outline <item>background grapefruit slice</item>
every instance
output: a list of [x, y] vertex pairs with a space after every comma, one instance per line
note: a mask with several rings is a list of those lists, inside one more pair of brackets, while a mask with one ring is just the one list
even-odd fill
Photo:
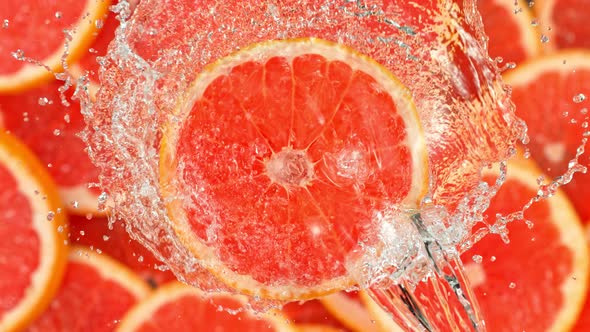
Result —
[[[527, 146], [533, 159], [538, 163], [544, 173], [554, 177], [563, 175], [567, 170], [569, 161], [575, 157], [576, 151], [581, 144], [586, 130], [583, 124], [587, 120], [590, 101], [585, 97], [590, 97], [590, 51], [563, 51], [548, 56], [537, 58], [522, 65], [505, 75], [505, 80], [512, 88], [512, 99], [516, 107], [516, 112], [527, 124], [530, 142]], [[587, 197], [590, 197], [590, 174], [577, 173], [569, 184], [563, 187], [583, 221], [590, 220], [590, 207], [587, 203]], [[589, 153], [584, 153], [579, 159], [579, 163], [586, 166], [590, 164]]]
[[[56, 73], [62, 71], [62, 55], [69, 64], [76, 60], [81, 56], [93, 39], [96, 28], [96, 20], [100, 18], [106, 13], [110, 0], [89, 0], [83, 1], [75, 0], [53, 1], [32, 0], [25, 2], [14, 0], [4, 0], [2, 4], [0, 38], [0, 92], [17, 92], [40, 84], [45, 81], [50, 80], [52, 73], [38, 64], [31, 64], [17, 59], [23, 56], [40, 62]], [[71, 40], [68, 44], [67, 54], [65, 55], [65, 45], [66, 39], [65, 28], [72, 32]]]
[[486, 35], [489, 37], [488, 46], [489, 55], [493, 58], [502, 57], [504, 64], [510, 62], [518, 64], [526, 60], [540, 55], [542, 51], [539, 32], [532, 26], [533, 16], [529, 7], [525, 0], [478, 0], [477, 7], [481, 15]]
[[378, 326], [368, 312], [366, 307], [360, 298], [359, 292], [346, 292], [342, 291], [337, 293], [331, 294], [320, 298], [320, 300], [331, 314], [336, 317], [352, 331], [359, 332], [367, 332], [378, 331]]
[[81, 332], [92, 331], [114, 331], [124, 314], [134, 305], [150, 293], [150, 288], [145, 282], [124, 266], [105, 255], [99, 254], [85, 247], [74, 246], [71, 249], [65, 275], [57, 294], [45, 312], [27, 328], [27, 332], [40, 331], [46, 332], [57, 331]]
[[227, 312], [226, 310], [239, 311], [247, 303], [243, 297], [221, 293], [207, 295], [196, 288], [178, 282], [174, 282], [165, 285], [156, 290], [150, 297], [136, 305], [123, 319], [117, 331], [122, 332], [181, 332], [194, 330], [207, 331], [240, 331], [249, 332], [278, 331], [290, 332], [297, 331], [284, 315], [277, 311], [268, 312], [257, 316], [246, 311], [239, 312], [235, 314]]
[[[588, 278], [588, 250], [584, 232], [575, 211], [563, 192], [559, 191], [553, 197], [536, 203], [524, 213], [525, 219], [534, 223], [531, 229], [524, 220], [517, 220], [508, 224], [510, 243], [506, 244], [496, 235], [488, 235], [461, 256], [481, 309], [489, 331], [565, 331], [572, 327], [580, 312], [586, 293]], [[541, 174], [537, 169], [530, 167], [530, 163], [509, 164], [507, 179], [503, 186], [492, 200], [486, 214], [492, 223], [498, 213], [505, 215], [519, 210], [530, 199], [535, 196], [539, 187], [537, 180]], [[496, 175], [487, 174], [483, 178], [489, 182], [495, 181]]]
[[549, 39], [545, 46], [550, 50], [572, 48], [590, 48], [590, 40], [588, 37], [590, 34], [590, 28], [587, 23], [590, 18], [590, 12], [588, 9], [589, 2], [585, 0], [535, 0], [533, 8], [543, 28], [543, 32]]
[[206, 268], [230, 286], [250, 295], [286, 300], [311, 298], [342, 289], [355, 283], [346, 273], [352, 251], [359, 250], [359, 240], [375, 246], [379, 223], [378, 213], [394, 206], [415, 207], [427, 189], [427, 165], [422, 131], [408, 90], [384, 68], [372, 60], [344, 46], [312, 38], [257, 43], [212, 64], [194, 82], [181, 106], [165, 126], [161, 150], [160, 181], [169, 216], [178, 236]]
[[65, 269], [67, 253], [66, 243], [67, 225], [62, 206], [55, 185], [39, 162], [23, 144], [0, 130], [0, 272], [0, 331], [17, 331], [23, 328], [44, 310], [57, 290]]
[[0, 94], [0, 111], [5, 129], [21, 139], [37, 156], [41, 160], [52, 177], [59, 187], [61, 197], [69, 212], [77, 214], [98, 213], [99, 204], [98, 199], [100, 192], [97, 188], [89, 189], [89, 183], [98, 183], [98, 170], [91, 162], [85, 150], [86, 146], [78, 135], [85, 125], [80, 109], [79, 101], [65, 97], [71, 106], [66, 106], [61, 103], [61, 96], [58, 89], [63, 85], [62, 81], [52, 80], [51, 82], [16, 95]]

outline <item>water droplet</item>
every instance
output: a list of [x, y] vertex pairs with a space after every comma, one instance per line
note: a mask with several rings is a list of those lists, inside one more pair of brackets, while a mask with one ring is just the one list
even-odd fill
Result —
[[108, 241], [110, 237], [106, 235], [103, 235], [102, 237], [103, 241]]
[[509, 284], [509, 288], [513, 289], [516, 288], [516, 283], [512, 282]]
[[46, 97], [40, 97], [38, 101], [38, 103], [40, 106], [44, 106], [48, 105], [53, 104], [53, 101], [51, 100]]
[[138, 258], [138, 262], [143, 262], [144, 260], [143, 256], [139, 256]]
[[52, 221], [54, 219], [55, 215], [56, 214], [52, 211], [49, 211], [47, 214], [47, 219], [48, 221]]
[[482, 256], [480, 255], [473, 255], [472, 258], [474, 262], [479, 264], [480, 263], [482, 262]]
[[61, 131], [59, 129], [55, 129], [53, 132], [54, 136], [59, 136], [61, 135]]
[[81, 230], [80, 233], [80, 235], [84, 236], [85, 235], [85, 231]]
[[543, 34], [543, 36], [542, 34], [540, 40], [542, 43], [546, 43], [549, 42], [549, 38], [548, 36]]
[[64, 116], [64, 120], [66, 123], [70, 123], [70, 116], [71, 115], [67, 114], [65, 115]]
[[573, 101], [576, 103], [580, 103], [584, 101], [586, 98], [586, 96], [582, 93], [580, 93], [578, 94], [573, 97]]
[[57, 19], [61, 19], [63, 15], [60, 11], [56, 11], [58, 12], [55, 12], [55, 16]]
[[539, 25], [537, 24], [539, 24], [538, 19], [534, 18], [531, 22], [531, 26], [535, 27]]
[[48, 163], [47, 166], [48, 168], [52, 168], [53, 167], [52, 163]]
[[491, 256], [490, 260], [491, 262], [495, 262], [496, 260], [496, 256]]
[[108, 194], [106, 192], [102, 192], [98, 197], [98, 202], [101, 203], [105, 203], [108, 198]]
[[9, 21], [8, 19], [4, 19], [2, 24], [2, 28], [5, 29], [7, 29], [9, 25]]
[[59, 233], [63, 233], [64, 229], [64, 228], [61, 224], [57, 229]]
[[98, 254], [102, 254], [102, 250], [97, 248], [96, 251]]
[[104, 21], [100, 19], [99, 19], [95, 21], [95, 26], [98, 30], [99, 29], [103, 28], [104, 24]]
[[20, 61], [24, 60], [24, 51], [17, 49], [16, 51], [12, 52], [11, 53], [12, 57]]
[[70, 204], [73, 208], [77, 209], [79, 205], [78, 201], [71, 201]]

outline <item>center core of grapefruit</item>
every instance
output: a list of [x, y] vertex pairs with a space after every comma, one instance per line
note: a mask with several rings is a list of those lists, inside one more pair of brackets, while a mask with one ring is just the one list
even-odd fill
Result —
[[287, 189], [291, 186], [296, 186], [303, 187], [310, 183], [313, 178], [314, 174], [313, 164], [307, 154], [304, 150], [294, 150], [288, 147], [281, 151], [273, 154], [269, 160], [265, 162], [266, 173], [270, 180], [274, 183], [280, 184]]

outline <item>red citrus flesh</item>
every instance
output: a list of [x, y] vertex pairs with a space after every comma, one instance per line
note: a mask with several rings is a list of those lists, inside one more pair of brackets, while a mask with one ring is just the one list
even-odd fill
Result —
[[63, 281], [57, 294], [48, 308], [26, 331], [31, 332], [37, 331], [49, 332], [54, 331], [87, 332], [114, 331], [126, 312], [135, 304], [148, 294], [149, 290], [147, 285], [124, 266], [103, 255], [99, 255], [81, 247], [75, 247], [70, 254], [70, 258]]
[[0, 113], [3, 119], [4, 128], [22, 140], [46, 166], [47, 170], [60, 188], [60, 194], [67, 207], [74, 213], [83, 214], [90, 212], [96, 212], [98, 208], [98, 193], [96, 189], [89, 190], [88, 184], [98, 182], [98, 170], [91, 162], [85, 150], [86, 146], [78, 135], [85, 125], [78, 101], [67, 98], [70, 105], [69, 107], [62, 105], [59, 90], [64, 82], [54, 80], [48, 84], [16, 95], [0, 95]]

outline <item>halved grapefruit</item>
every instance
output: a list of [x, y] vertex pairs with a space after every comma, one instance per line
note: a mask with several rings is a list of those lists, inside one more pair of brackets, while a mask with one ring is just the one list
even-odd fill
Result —
[[99, 254], [85, 247], [73, 246], [70, 251], [69, 260], [64, 278], [57, 294], [43, 314], [25, 330], [29, 332], [49, 332], [53, 331], [84, 332], [114, 331], [126, 312], [135, 304], [147, 296], [151, 291], [148, 284], [127, 268], [104, 254]]
[[[507, 226], [510, 243], [505, 244], [498, 235], [488, 235], [461, 256], [484, 317], [488, 331], [567, 331], [572, 327], [582, 308], [588, 284], [589, 253], [585, 236], [579, 217], [563, 192], [558, 191], [553, 197], [535, 203], [524, 214], [524, 219], [512, 221]], [[537, 194], [539, 186], [537, 181], [542, 174], [539, 170], [525, 163], [509, 164], [506, 182], [493, 199], [486, 213], [491, 222], [495, 221], [496, 215], [519, 211], [525, 203]], [[495, 181], [496, 174], [488, 174], [483, 177], [488, 182]], [[526, 221], [532, 224], [532, 228]]]
[[[93, 39], [96, 28], [96, 21], [106, 13], [111, 0], [89, 0], [83, 1], [73, 0], [53, 1], [31, 0], [26, 2], [15, 0], [4, 0], [2, 6], [0, 37], [0, 93], [14, 93], [39, 85], [51, 79], [53, 72], [59, 72], [63, 70], [62, 60], [69, 64], [80, 58]], [[25, 58], [33, 60], [40, 63], [31, 63], [27, 61], [21, 61]], [[66, 29], [70, 35], [66, 35]]]
[[409, 91], [387, 70], [374, 61], [345, 46], [314, 38], [263, 42], [247, 47], [208, 66], [195, 81], [164, 128], [160, 162], [160, 183], [170, 222], [180, 240], [205, 267], [229, 286], [244, 293], [265, 298], [288, 300], [316, 297], [352, 286], [355, 282], [346, 272], [352, 253], [360, 250], [359, 243], [376, 244], [380, 210], [393, 207], [415, 208], [426, 191], [428, 183], [425, 145], [420, 124]]
[[289, 323], [287, 318], [278, 311], [273, 311], [257, 315], [244, 310], [244, 306], [247, 302], [244, 297], [221, 293], [206, 294], [198, 289], [179, 282], [173, 282], [160, 287], [147, 299], [139, 303], [126, 314], [117, 330], [119, 332], [180, 332], [197, 330], [202, 331], [233, 331], [256, 332], [271, 331], [278, 332], [282, 331], [287, 332], [297, 331], [293, 324]]
[[69, 212], [77, 214], [100, 213], [98, 199], [100, 192], [97, 188], [89, 188], [89, 184], [98, 182], [98, 170], [91, 162], [85, 150], [86, 146], [78, 135], [85, 125], [78, 100], [69, 99], [69, 92], [64, 95], [70, 105], [66, 106], [62, 104], [62, 96], [59, 91], [64, 82], [56, 80], [52, 81], [39, 87], [14, 95], [0, 95], [0, 112], [5, 129], [22, 140], [37, 156], [42, 162], [59, 187], [60, 195]]
[[548, 38], [546, 45], [550, 50], [573, 48], [590, 48], [590, 28], [587, 23], [590, 18], [590, 13], [587, 0], [535, 0], [533, 8], [543, 28], [543, 32]]
[[40, 314], [47, 306], [56, 292], [64, 272], [67, 258], [67, 224], [62, 205], [54, 183], [41, 164], [25, 146], [15, 138], [1, 130], [0, 138], [0, 272], [0, 331], [19, 331]]
[[[590, 100], [586, 97], [590, 97], [590, 51], [570, 50], [555, 53], [549, 56], [540, 57], [525, 63], [505, 75], [505, 80], [512, 88], [512, 100], [516, 107], [516, 112], [527, 124], [530, 142], [527, 146], [533, 159], [538, 163], [542, 171], [550, 176], [555, 177], [564, 175], [582, 142], [586, 129], [584, 124], [587, 120]], [[587, 203], [587, 199], [590, 195], [590, 173], [576, 173], [572, 181], [563, 188], [583, 221], [590, 221], [590, 207]], [[584, 153], [577, 161], [584, 167], [590, 164], [589, 153]]]

